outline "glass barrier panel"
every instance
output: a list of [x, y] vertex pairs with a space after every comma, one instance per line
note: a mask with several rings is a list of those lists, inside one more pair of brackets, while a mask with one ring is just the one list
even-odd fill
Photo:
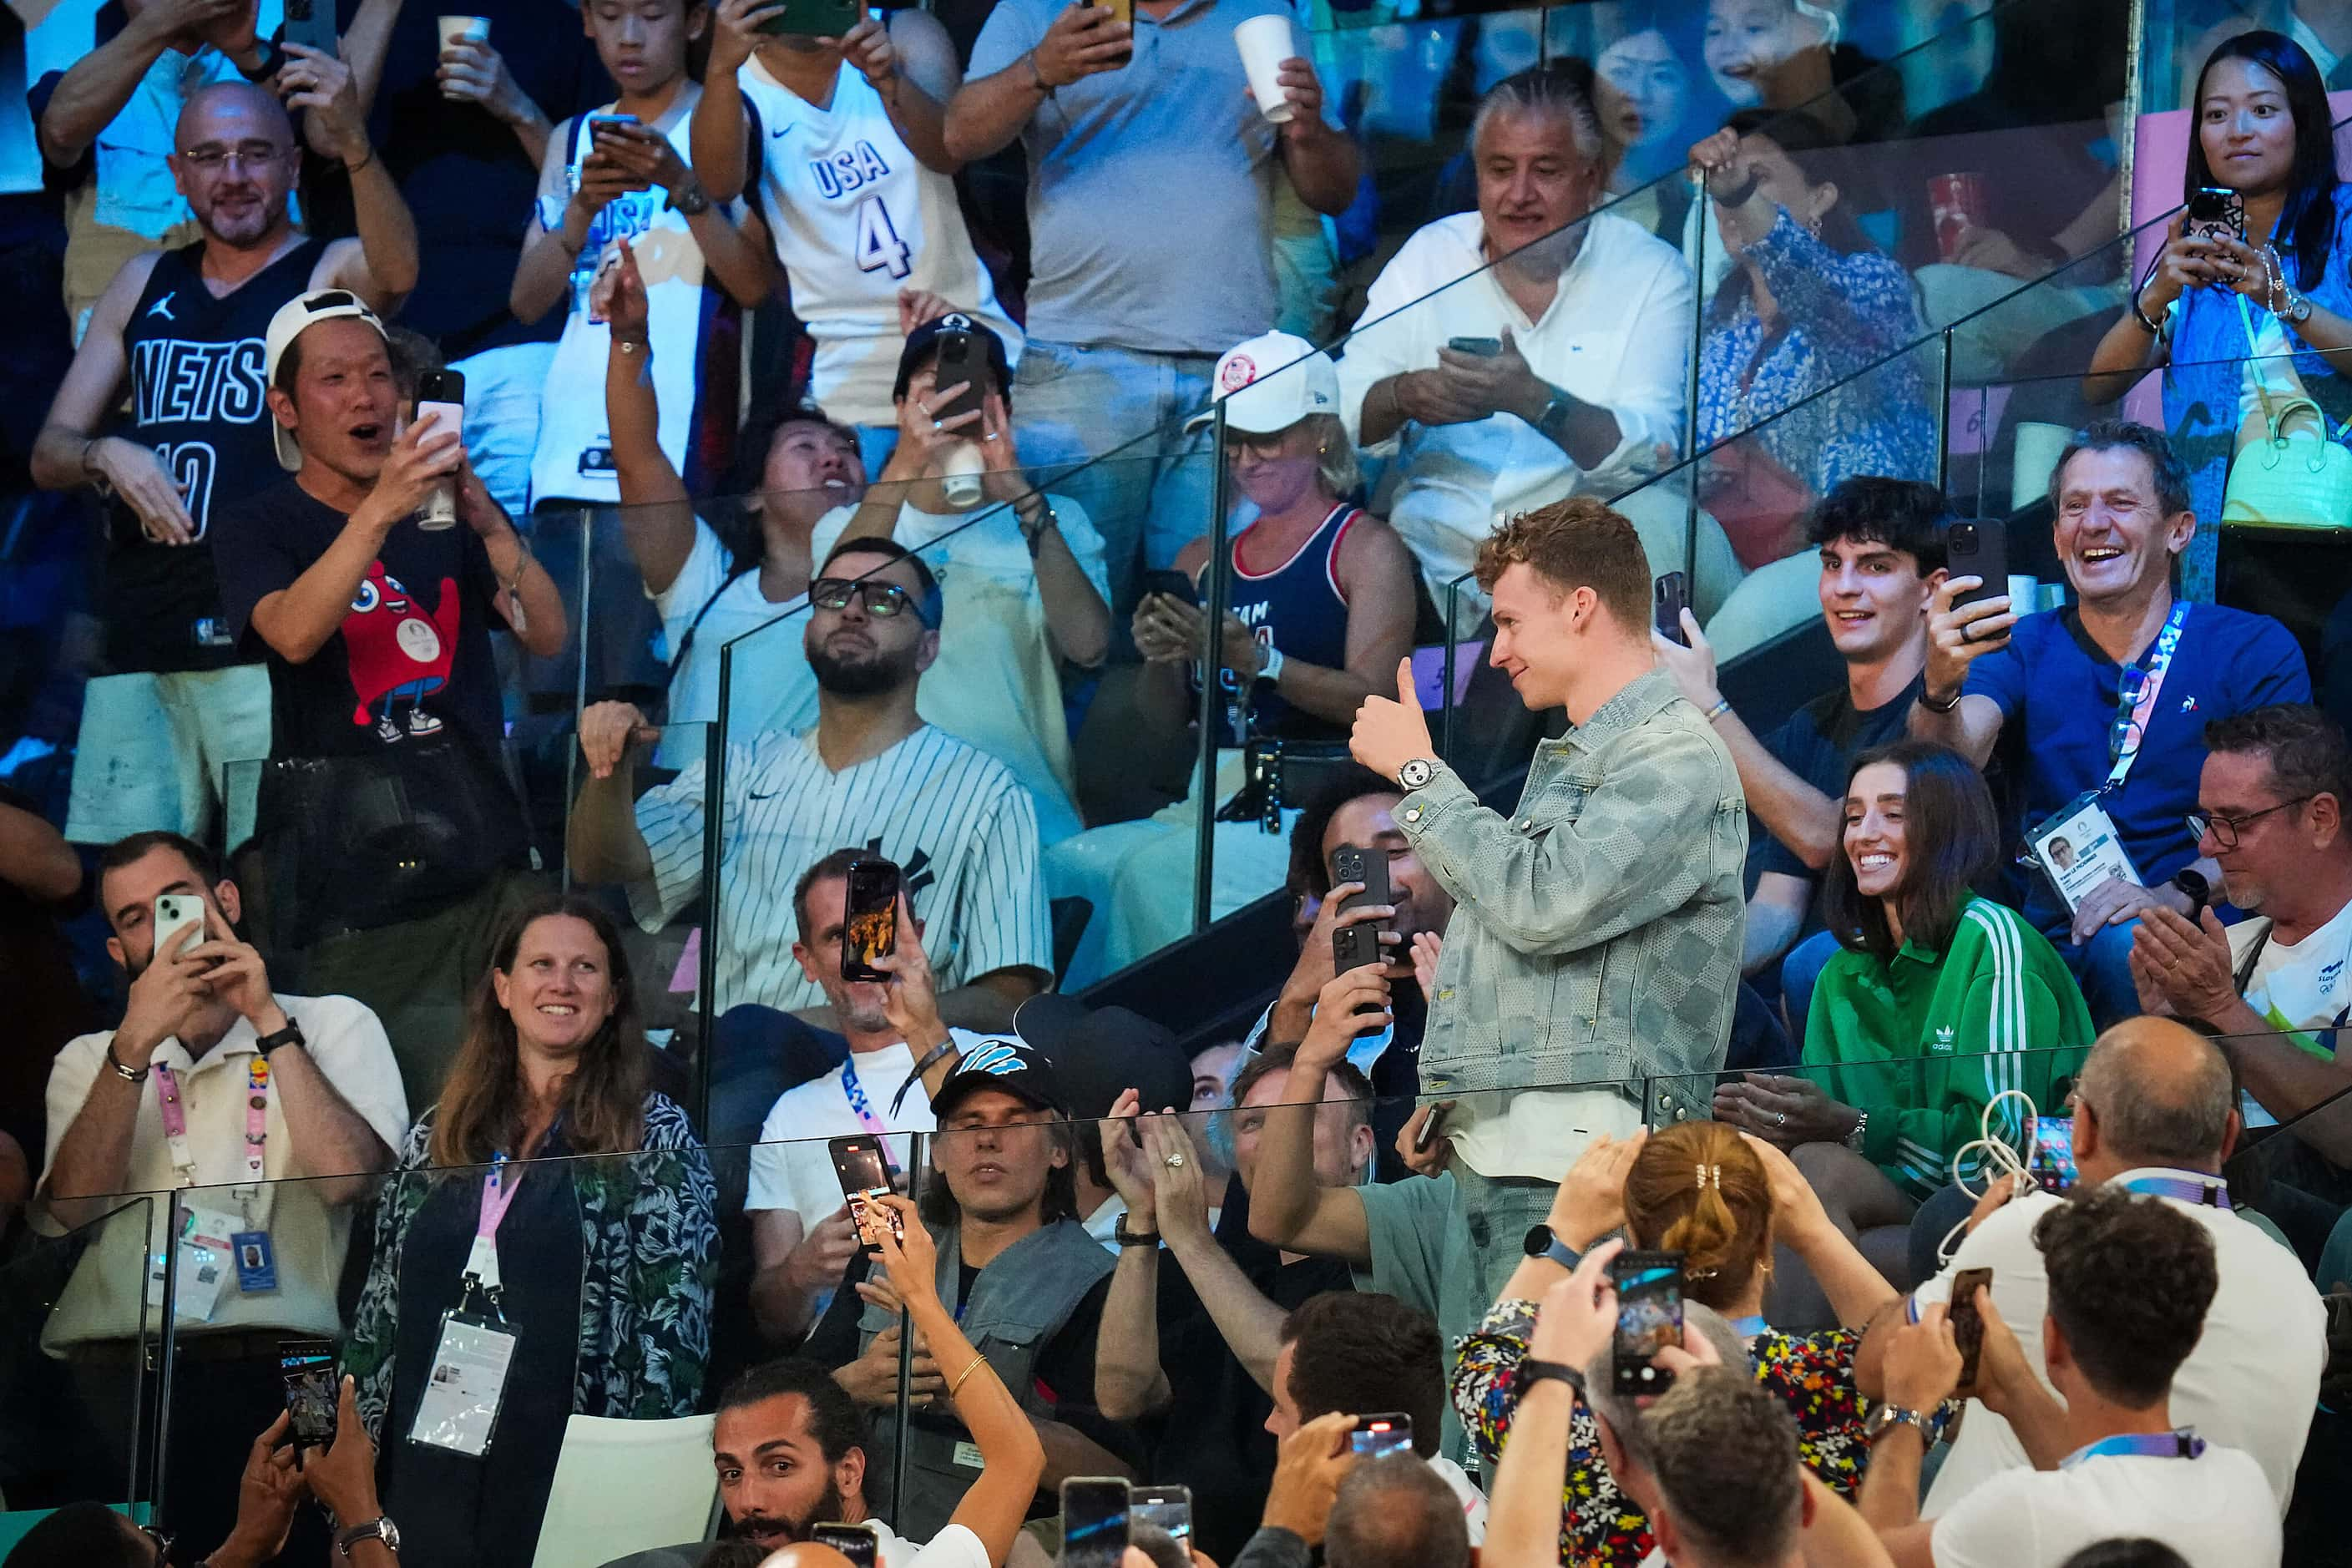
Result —
[[49, 1510], [77, 1501], [100, 1501], [146, 1521], [155, 1474], [150, 1458], [154, 1415], [152, 1364], [162, 1322], [148, 1289], [150, 1237], [161, 1243], [161, 1203], [150, 1196], [94, 1199], [36, 1217], [36, 1235], [0, 1268], [0, 1550], [5, 1550]]

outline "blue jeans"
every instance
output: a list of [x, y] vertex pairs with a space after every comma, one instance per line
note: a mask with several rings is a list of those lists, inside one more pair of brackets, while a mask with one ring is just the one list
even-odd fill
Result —
[[2102, 1030], [2142, 1013], [2136, 984], [2129, 972], [2128, 960], [2138, 922], [2137, 919], [2124, 924], [2102, 927], [2086, 944], [2076, 945], [2066, 929], [2047, 933], [2079, 985], [2095, 1029]]
[[1174, 421], [1206, 405], [1214, 355], [1153, 353], [1109, 346], [1072, 344], [1031, 337], [1014, 374], [1012, 414], [1022, 460], [1038, 484], [1079, 503], [1105, 542], [1114, 620], [1122, 627], [1134, 605], [1140, 569], [1170, 567], [1183, 546], [1211, 531], [1214, 453], [1206, 429], [1187, 434]]
[[1830, 960], [1841, 950], [1833, 934], [1823, 930], [1800, 942], [1784, 956], [1780, 972], [1781, 989], [1793, 1041], [1801, 1056], [1811, 996], [1819, 979]]

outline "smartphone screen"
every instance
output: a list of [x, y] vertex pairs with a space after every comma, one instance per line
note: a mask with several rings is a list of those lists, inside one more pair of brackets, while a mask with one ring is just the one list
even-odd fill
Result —
[[843, 931], [842, 976], [852, 981], [885, 981], [888, 976], [872, 966], [875, 959], [892, 953], [896, 948], [898, 902], [900, 882], [900, 869], [891, 861], [877, 858], [855, 860], [848, 869], [845, 920]]
[[156, 959], [175, 956], [183, 948], [204, 941], [205, 910], [203, 900], [195, 894], [165, 894], [157, 897], [153, 917], [154, 942], [152, 952]]
[[1672, 571], [1663, 574], [1656, 580], [1654, 589], [1655, 627], [1661, 636], [1681, 646], [1689, 646], [1681, 622], [1682, 612], [1688, 607], [1687, 577], [1682, 571]]
[[1620, 1394], [1662, 1394], [1672, 1382], [1671, 1373], [1651, 1363], [1659, 1352], [1681, 1345], [1683, 1335], [1683, 1254], [1675, 1251], [1621, 1251], [1610, 1266], [1618, 1300], [1618, 1318], [1612, 1342], [1613, 1388]]
[[1124, 1480], [1113, 1478], [1066, 1478], [1061, 1488], [1064, 1546], [1062, 1561], [1064, 1568], [1119, 1568], [1129, 1537], [1129, 1487]]
[[831, 1547], [837, 1551], [856, 1568], [877, 1568], [877, 1538], [872, 1526], [862, 1523], [823, 1522], [813, 1525], [810, 1539], [815, 1543]]
[[2032, 1128], [2032, 1150], [2027, 1161], [2029, 1171], [2045, 1192], [2060, 1194], [2069, 1192], [2079, 1179], [2072, 1146], [2073, 1122], [2065, 1117], [2035, 1116]]
[[1200, 601], [1196, 582], [1183, 573], [1165, 568], [1149, 569], [1141, 574], [1141, 595], [1163, 595], [1181, 603], [1197, 606]]
[[1484, 357], [1496, 357], [1502, 353], [1502, 343], [1498, 337], [1454, 337], [1448, 340], [1447, 347], [1456, 353]]
[[1360, 1456], [1372, 1456], [1412, 1451], [1413, 1433], [1412, 1418], [1407, 1413], [1389, 1413], [1360, 1416], [1350, 1437], [1351, 1451]]
[[334, 1342], [324, 1339], [288, 1339], [279, 1341], [279, 1363], [284, 1401], [289, 1415], [289, 1435], [297, 1447], [331, 1447], [336, 1435], [339, 1391]]
[[[937, 409], [936, 417], [942, 421], [981, 408], [982, 396], [990, 390], [986, 357], [974, 334], [958, 330], [940, 333], [933, 386], [937, 392], [965, 383], [967, 390]], [[980, 432], [970, 426], [962, 426], [958, 432], [976, 439]]]
[[1989, 599], [2004, 597], [2009, 594], [2005, 529], [1998, 520], [1952, 522], [1948, 534], [1948, 568], [1951, 577], [1972, 576], [1981, 579], [1979, 585], [1954, 595], [1954, 609]]
[[1983, 1341], [1983, 1323], [1975, 1300], [1979, 1288], [1990, 1288], [1994, 1271], [1988, 1268], [1964, 1269], [1954, 1277], [1948, 1310], [1956, 1343], [1963, 1362], [1955, 1392], [1964, 1395], [1975, 1388]]
[[828, 1147], [849, 1215], [869, 1253], [877, 1250], [882, 1230], [886, 1227], [903, 1244], [903, 1219], [898, 1213], [874, 1202], [893, 1191], [887, 1154], [877, 1139], [864, 1135], [832, 1139]]
[[1187, 1486], [1154, 1484], [1130, 1487], [1129, 1516], [1131, 1522], [1154, 1525], [1172, 1538], [1180, 1548], [1189, 1552], [1192, 1544], [1192, 1492]]

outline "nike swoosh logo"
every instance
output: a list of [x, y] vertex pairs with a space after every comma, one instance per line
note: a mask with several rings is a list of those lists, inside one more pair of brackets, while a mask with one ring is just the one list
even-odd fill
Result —
[[781, 138], [788, 134], [793, 128], [792, 124], [788, 123], [782, 126], [772, 129], [770, 132], [772, 139]]

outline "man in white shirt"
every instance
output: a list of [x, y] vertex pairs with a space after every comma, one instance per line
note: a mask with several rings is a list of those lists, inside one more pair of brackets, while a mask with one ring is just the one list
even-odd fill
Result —
[[[2352, 1015], [2352, 832], [2346, 831], [2345, 805], [2352, 799], [2352, 749], [2336, 721], [2308, 704], [2273, 704], [2210, 722], [2198, 794], [2199, 854], [2212, 854], [2222, 873], [2221, 898], [2249, 917], [2224, 928], [2209, 906], [2195, 922], [2167, 908], [2145, 911], [2134, 934], [2131, 966], [2143, 1007], [2212, 1029], [2244, 1087], [2240, 1108], [2250, 1128], [2290, 1120], [2352, 1085], [2352, 1072], [2336, 1052], [2336, 1033]], [[2340, 1163], [2352, 1159], [2352, 1116], [2332, 1110], [2296, 1129], [2298, 1138]]]
[[[1601, 142], [1589, 99], [1553, 66], [1507, 78], [1486, 94], [1472, 128], [1479, 210], [1439, 219], [1413, 234], [1375, 281], [1340, 366], [1343, 416], [1360, 447], [1393, 459], [1400, 481], [1387, 517], [1412, 551], [1442, 614], [1448, 584], [1472, 570], [1480, 542], [1507, 515], [1579, 491], [1607, 498], [1633, 488], [1678, 446], [1696, 297], [1689, 268], [1673, 248], [1623, 217], [1589, 215], [1601, 190]], [[1483, 608], [1483, 597], [1467, 583], [1464, 599]]]
[[[53, 1236], [123, 1206], [119, 1194], [186, 1193], [150, 1203], [148, 1223], [106, 1225], [79, 1265], [43, 1331], [46, 1350], [118, 1380], [121, 1363], [106, 1358], [152, 1328], [166, 1281], [142, 1259], [163, 1257], [173, 1229], [174, 1310], [181, 1348], [174, 1404], [196, 1416], [173, 1426], [173, 1528], [202, 1540], [226, 1536], [246, 1447], [281, 1407], [274, 1334], [339, 1335], [336, 1292], [355, 1202], [369, 1194], [405, 1134], [409, 1119], [397, 1063], [376, 1016], [348, 997], [275, 994], [261, 954], [235, 935], [240, 892], [205, 849], [174, 834], [150, 831], [117, 842], [100, 858], [98, 890], [111, 932], [108, 951], [131, 977], [121, 1026], [70, 1040], [53, 1062], [47, 1093], [48, 1141], [33, 1223]], [[165, 898], [201, 910], [201, 924], [175, 925], [157, 952], [157, 909]]]
[[[2079, 1548], [2118, 1536], [2159, 1539], [2200, 1568], [2274, 1568], [2283, 1554], [2278, 1507], [2259, 1459], [2174, 1419], [2172, 1381], [2206, 1333], [2206, 1313], [2226, 1272], [2212, 1237], [2176, 1199], [2115, 1183], [2078, 1199], [2044, 1207], [2032, 1231], [2049, 1276], [2040, 1356], [2053, 1398], [1984, 1287], [1975, 1296], [1983, 1328], [1974, 1387], [1987, 1408], [1999, 1408], [2027, 1439], [2037, 1465], [1985, 1478], [1932, 1521], [1917, 1518], [1919, 1468], [1935, 1411], [1956, 1389], [1963, 1362], [1945, 1306], [1934, 1304], [1897, 1334], [1885, 1359], [1885, 1403], [1866, 1428], [1873, 1445], [1859, 1505], [1899, 1568], [2060, 1568]], [[2301, 1426], [2308, 1407], [2276, 1406], [2272, 1420]]]
[[[922, 722], [915, 708], [918, 679], [939, 655], [937, 587], [923, 563], [890, 541], [845, 539], [819, 568], [802, 643], [820, 691], [817, 723], [797, 735], [768, 731], [730, 743], [720, 798], [721, 868], [715, 917], [718, 960], [717, 1012], [748, 1002], [794, 1013], [827, 1029], [838, 1026], [821, 986], [791, 955], [798, 930], [785, 879], [842, 846], [855, 846], [900, 867], [940, 985], [939, 1013], [948, 1024], [1002, 1033], [1019, 1003], [1044, 987], [1053, 972], [1050, 932], [1038, 867], [1036, 816], [1029, 797], [1003, 764]], [[650, 931], [702, 900], [707, 766], [697, 760], [670, 783], [632, 801], [630, 751], [661, 735], [632, 704], [595, 703], [582, 714], [579, 732], [589, 769], [569, 823], [573, 872], [585, 880], [625, 883], [634, 912]]]
[[898, 952], [887, 964], [894, 977], [887, 982], [848, 981], [841, 971], [849, 869], [866, 852], [846, 847], [827, 856], [803, 873], [793, 894], [800, 934], [793, 957], [822, 989], [846, 1037], [849, 1058], [836, 1069], [783, 1092], [768, 1113], [751, 1157], [746, 1208], [751, 1219], [757, 1271], [750, 1289], [754, 1316], [763, 1334], [774, 1343], [797, 1342], [823, 1309], [859, 1246], [825, 1141], [866, 1132], [881, 1138], [894, 1172], [912, 1169], [905, 1133], [935, 1131], [929, 1092], [983, 1037], [940, 1024], [919, 922], [901, 898]]
[[[2240, 1131], [2228, 1066], [2211, 1042], [2170, 1021], [2139, 1017], [2101, 1035], [2078, 1078], [2073, 1122], [2079, 1191], [2105, 1185], [2155, 1194], [2205, 1230], [2220, 1260], [2220, 1285], [2193, 1350], [2170, 1382], [2172, 1413], [2210, 1440], [2251, 1454], [2269, 1481], [2278, 1512], [2285, 1509], [2306, 1436], [2325, 1359], [2324, 1308], [2296, 1255], [2232, 1209], [2221, 1169]], [[1992, 1299], [2022, 1345], [2027, 1366], [2042, 1363], [2051, 1273], [2034, 1229], [2041, 1217], [2068, 1201], [2032, 1188], [1994, 1208], [1986, 1204], [1945, 1272], [1913, 1292], [1911, 1312], [1948, 1301], [1956, 1273], [1975, 1267], [1993, 1269]], [[1981, 1401], [1973, 1401], [1920, 1511], [1934, 1520], [1997, 1474], [2055, 1462], [2066, 1450], [2041, 1448]], [[1856, 1383], [1865, 1395], [1879, 1396], [1887, 1346], [1907, 1315], [1900, 1301], [1872, 1323], [1856, 1357]], [[2170, 1292], [2178, 1283], [2158, 1273], [2137, 1270], [2137, 1288], [2151, 1295]]]
[[[865, 1497], [865, 1478], [869, 1463], [864, 1415], [825, 1368], [805, 1359], [786, 1358], [754, 1367], [740, 1375], [720, 1395], [712, 1437], [719, 1499], [734, 1534], [772, 1552], [805, 1541], [818, 1522], [865, 1524], [877, 1535], [877, 1568], [991, 1568], [990, 1553], [979, 1535], [966, 1523], [950, 1523], [928, 1544], [908, 1542], [871, 1511]], [[706, 1547], [698, 1542], [625, 1556], [606, 1568], [694, 1568], [704, 1560]], [[985, 1470], [972, 1487], [975, 1493], [992, 1486]], [[1028, 1500], [1025, 1497], [1005, 1503], [1016, 1515]], [[875, 1458], [887, 1465], [887, 1450]]]
[[1438, 1452], [1447, 1404], [1447, 1348], [1432, 1317], [1387, 1294], [1337, 1291], [1316, 1296], [1291, 1312], [1281, 1326], [1271, 1385], [1273, 1407], [1265, 1426], [1281, 1441], [1309, 1421], [1332, 1412], [1406, 1414], [1412, 1418], [1412, 1448], [1438, 1474], [1461, 1505], [1471, 1547], [1484, 1541], [1488, 1500], [1457, 1463]]

